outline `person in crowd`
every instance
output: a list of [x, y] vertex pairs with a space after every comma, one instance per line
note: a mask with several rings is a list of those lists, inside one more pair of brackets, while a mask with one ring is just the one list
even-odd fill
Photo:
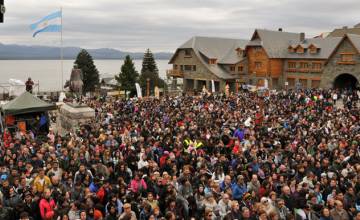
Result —
[[[0, 219], [15, 219], [26, 218], [51, 220], [60, 219], [81, 219], [85, 220], [102, 219], [186, 219], [308, 219], [359, 219], [360, 203], [360, 156], [359, 152], [360, 134], [360, 116], [357, 92], [326, 89], [300, 89], [283, 91], [269, 91], [263, 96], [251, 91], [241, 91], [236, 94], [203, 94], [195, 96], [184, 95], [176, 97], [165, 96], [160, 98], [130, 99], [99, 97], [84, 98], [84, 102], [95, 110], [96, 118], [80, 125], [71, 133], [61, 134], [50, 128], [48, 135], [11, 133], [9, 129], [5, 129], [0, 144]], [[340, 102], [345, 99], [345, 106]], [[334, 99], [335, 92], [339, 96]]]

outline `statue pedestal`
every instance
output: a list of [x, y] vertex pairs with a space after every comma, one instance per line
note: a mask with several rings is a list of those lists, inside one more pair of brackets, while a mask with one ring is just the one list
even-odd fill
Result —
[[58, 133], [62, 135], [63, 135], [69, 132], [75, 132], [77, 128], [78, 129], [80, 124], [84, 124], [89, 123], [94, 119], [95, 119], [95, 113], [94, 109], [91, 108], [86, 105], [83, 104], [71, 103], [72, 104], [64, 103], [60, 109], [59, 114], [57, 120]]

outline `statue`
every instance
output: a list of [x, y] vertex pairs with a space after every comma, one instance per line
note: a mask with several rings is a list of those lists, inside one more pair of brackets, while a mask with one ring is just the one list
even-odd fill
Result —
[[74, 66], [74, 68], [72, 70], [70, 78], [70, 90], [75, 93], [80, 94], [82, 93], [83, 83], [82, 79], [83, 79], [82, 73], [81, 69], [78, 69], [77, 66]]
[[[83, 81], [83, 77], [81, 69], [77, 68], [77, 65], [74, 65], [70, 76], [70, 80], [66, 81], [64, 88], [65, 88], [69, 87], [70, 91], [71, 92], [75, 94], [76, 99], [72, 100], [74, 101], [77, 101], [81, 106], [82, 101], [82, 97]], [[74, 102], [73, 104], [75, 104]]]

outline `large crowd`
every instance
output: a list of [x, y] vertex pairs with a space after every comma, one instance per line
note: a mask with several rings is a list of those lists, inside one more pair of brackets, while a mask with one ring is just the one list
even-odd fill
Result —
[[[80, 126], [76, 132], [61, 136], [50, 130], [44, 141], [30, 131], [26, 133], [5, 131], [2, 136], [0, 152], [0, 219], [69, 220], [161, 220], [215, 219], [262, 220], [344, 220], [351, 219], [360, 220], [360, 112], [358, 106], [358, 96], [356, 92], [341, 92], [333, 90], [300, 90], [257, 93], [242, 90], [236, 95], [218, 95], [204, 94], [197, 96], [186, 96], [122, 100], [101, 97], [89, 99], [85, 102], [95, 110], [96, 120]], [[340, 98], [344, 105], [339, 105]]]

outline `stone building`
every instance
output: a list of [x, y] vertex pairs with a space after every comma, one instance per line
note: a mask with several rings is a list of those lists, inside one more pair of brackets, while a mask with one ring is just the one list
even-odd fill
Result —
[[226, 84], [229, 84], [231, 90], [235, 90], [236, 84], [236, 79], [240, 79], [240, 75], [247, 73], [244, 63], [245, 61], [244, 50], [248, 41], [244, 40], [220, 38], [202, 37], [193, 37], [178, 48], [173, 56], [170, 60], [169, 63], [173, 65], [172, 69], [167, 71], [167, 75], [173, 78], [174, 86], [176, 83], [176, 78], [183, 78], [183, 90], [187, 92], [201, 91], [204, 86], [211, 91], [212, 79], [214, 82], [216, 92], [224, 90]]
[[173, 65], [173, 69], [167, 71], [169, 77], [178, 78], [183, 78], [184, 83], [183, 92], [200, 91], [204, 86], [211, 91], [211, 80], [215, 81], [216, 91], [223, 91], [227, 83], [231, 91], [236, 91], [241, 83], [259, 86], [268, 85], [271, 89], [292, 88], [329, 88], [358, 87], [360, 79], [360, 35], [348, 34], [341, 36], [329, 36], [325, 38], [306, 38], [304, 33], [294, 33], [284, 32], [280, 29], [276, 31], [256, 29], [249, 41], [232, 39], [203, 37], [193, 37], [178, 48], [169, 63]]

